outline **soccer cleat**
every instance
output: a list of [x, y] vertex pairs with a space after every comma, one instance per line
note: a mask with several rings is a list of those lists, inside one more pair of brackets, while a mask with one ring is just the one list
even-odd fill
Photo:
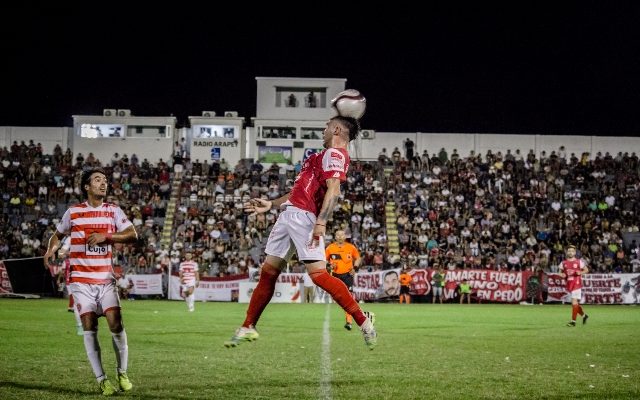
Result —
[[249, 342], [257, 340], [259, 338], [259, 334], [255, 328], [252, 326], [248, 328], [244, 327], [238, 328], [233, 336], [230, 340], [224, 342], [224, 346], [228, 348], [237, 347], [241, 343], [245, 341]]
[[116, 387], [107, 379], [106, 378], [100, 382], [99, 385], [102, 395], [106, 396], [110, 396], [114, 395], [117, 391]]
[[364, 323], [360, 326], [365, 342], [365, 343], [370, 350], [373, 350], [377, 344], [377, 334], [374, 325], [375, 317], [375, 313], [366, 312], [364, 313], [367, 318]]
[[574, 321], [570, 321], [565, 325], [569, 327], [574, 327], [576, 326], [576, 322]]
[[370, 319], [373, 325], [375, 325], [375, 313], [367, 311], [364, 311], [363, 313], [366, 317]]
[[118, 374], [118, 382], [119, 386], [122, 391], [129, 391], [131, 390], [133, 386], [128, 377], [127, 373], [125, 372], [121, 372], [119, 373]]
[[77, 325], [76, 327], [76, 331], [77, 335], [82, 336], [84, 335], [84, 330], [82, 326], [83, 325]]
[[586, 324], [589, 317], [587, 314], [584, 314], [583, 318], [582, 319], [582, 323], [583, 325]]
[[349, 331], [353, 330], [352, 329], [352, 324], [350, 323], [346, 323], [344, 326], [345, 329]]

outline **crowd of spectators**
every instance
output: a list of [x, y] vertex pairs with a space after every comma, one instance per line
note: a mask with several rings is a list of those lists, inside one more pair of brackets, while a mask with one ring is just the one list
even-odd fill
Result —
[[[637, 241], [622, 239], [639, 231], [640, 163], [635, 153], [569, 155], [561, 148], [548, 154], [521, 154], [520, 150], [462, 156], [455, 150], [449, 155], [444, 148], [430, 156], [426, 150], [416, 153], [405, 144], [405, 156], [396, 147], [389, 156], [384, 148], [376, 161], [353, 160], [340, 204], [336, 206], [326, 243], [333, 241], [332, 232], [341, 228], [363, 254], [364, 264], [371, 270], [395, 267], [402, 263], [418, 267], [472, 268], [555, 271], [567, 245], [574, 243], [595, 272], [636, 272], [640, 270]], [[29, 141], [0, 149], [0, 200], [2, 208], [0, 243], [0, 259], [38, 256], [44, 253], [47, 239], [69, 204], [82, 201], [79, 180], [83, 169], [103, 166], [112, 178], [107, 200], [120, 205], [138, 229], [141, 239], [138, 244], [114, 246], [114, 264], [131, 273], [165, 273], [178, 267], [184, 249], [191, 248], [204, 276], [222, 276], [246, 273], [261, 262], [262, 247], [277, 216], [277, 210], [249, 217], [243, 211], [242, 202], [257, 196], [273, 199], [287, 193], [301, 167], [301, 163], [267, 166], [242, 160], [232, 167], [224, 160], [209, 162], [192, 161], [180, 150], [169, 165], [161, 159], [156, 162], [116, 153], [105, 165], [91, 153], [86, 156], [56, 147], [52, 154], [43, 154], [41, 145]], [[172, 188], [172, 177], [178, 177], [179, 191], [170, 246], [160, 245], [161, 232]], [[387, 230], [384, 210], [392, 201], [395, 206], [400, 254], [389, 253]], [[291, 264], [292, 271], [303, 270], [294, 258]]]
[[386, 198], [397, 203], [399, 239], [402, 257], [419, 266], [443, 266], [447, 268], [480, 268], [510, 270], [533, 270], [556, 271], [567, 244], [578, 246], [579, 256], [587, 260], [593, 272], [638, 272], [638, 243], [634, 240], [623, 241], [625, 235], [631, 236], [639, 231], [640, 164], [637, 155], [619, 152], [616, 156], [598, 153], [592, 159], [587, 152], [579, 156], [568, 154], [561, 148], [548, 154], [544, 150], [538, 158], [532, 150], [524, 156], [519, 150], [493, 153], [490, 149], [485, 155], [473, 153], [461, 158], [455, 149], [450, 156], [444, 148], [431, 156], [426, 152], [409, 160], [400, 156], [396, 147], [390, 160], [382, 153], [380, 161], [394, 166], [386, 185]]

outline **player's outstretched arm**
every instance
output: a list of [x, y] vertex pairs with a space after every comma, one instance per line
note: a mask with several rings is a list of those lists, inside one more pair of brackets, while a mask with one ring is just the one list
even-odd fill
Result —
[[263, 213], [269, 211], [270, 209], [279, 207], [282, 204], [289, 199], [289, 193], [288, 193], [275, 200], [267, 200], [259, 198], [254, 198], [249, 200], [248, 202], [244, 203], [244, 211], [252, 215]]

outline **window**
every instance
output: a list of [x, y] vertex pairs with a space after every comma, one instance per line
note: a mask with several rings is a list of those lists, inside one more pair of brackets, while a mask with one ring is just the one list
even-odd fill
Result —
[[194, 138], [220, 138], [239, 139], [237, 132], [238, 131], [235, 126], [217, 125], [197, 125], [192, 128]]
[[304, 127], [302, 128], [301, 129], [301, 138], [303, 139], [307, 139], [318, 140], [322, 139], [323, 133], [323, 128]]
[[261, 133], [260, 137], [264, 138], [279, 139], [296, 139], [297, 135], [296, 134], [296, 127], [261, 127]]
[[327, 108], [327, 102], [326, 87], [276, 87], [275, 107], [280, 108]]
[[87, 138], [104, 138], [113, 137], [118, 138], [122, 137], [125, 130], [125, 126], [120, 124], [80, 124], [80, 137]]
[[171, 136], [167, 133], [171, 131], [169, 126], [161, 126], [163, 125], [156, 126], [148, 125], [150, 126], [140, 125], [131, 125], [127, 127], [127, 137], [136, 138], [167, 138]]

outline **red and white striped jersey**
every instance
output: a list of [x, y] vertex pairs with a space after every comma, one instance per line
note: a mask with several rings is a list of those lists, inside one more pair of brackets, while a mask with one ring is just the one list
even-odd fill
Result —
[[192, 261], [184, 261], [180, 263], [179, 268], [179, 272], [182, 279], [182, 284], [189, 286], [195, 286], [196, 282], [196, 273], [198, 270], [198, 262]]
[[87, 245], [87, 239], [91, 233], [112, 233], [120, 232], [128, 228], [132, 224], [122, 210], [116, 205], [109, 203], [104, 203], [97, 207], [92, 207], [86, 202], [69, 207], [56, 229], [61, 234], [70, 235], [71, 241], [69, 259], [71, 272], [70, 283], [76, 282], [92, 284], [99, 284], [108, 283], [115, 280], [112, 264], [112, 245], [103, 243], [93, 246]]

